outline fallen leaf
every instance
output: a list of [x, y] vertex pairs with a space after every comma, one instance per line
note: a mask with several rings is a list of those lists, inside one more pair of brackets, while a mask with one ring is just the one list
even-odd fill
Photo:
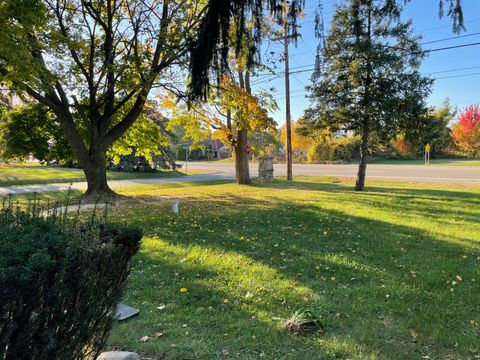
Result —
[[150, 338], [149, 336], [144, 336], [139, 339], [139, 341], [144, 343], [148, 341]]

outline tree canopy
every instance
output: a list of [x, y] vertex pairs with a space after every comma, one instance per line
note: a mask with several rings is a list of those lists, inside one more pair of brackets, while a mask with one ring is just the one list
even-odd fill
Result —
[[471, 105], [461, 112], [456, 123], [452, 126], [452, 136], [456, 144], [461, 150], [464, 153], [469, 156], [474, 156], [480, 154], [480, 114], [479, 105]]
[[31, 155], [42, 162], [52, 162], [64, 164], [70, 164], [76, 162], [69, 146], [62, 132], [51, 111], [44, 104], [28, 104], [5, 112], [5, 125], [3, 134], [4, 138], [5, 146], [2, 156], [6, 159], [17, 158], [21, 160], [26, 160]]
[[144, 110], [147, 99], [153, 89], [174, 87], [173, 72], [188, 62], [188, 51], [197, 34], [204, 8], [204, 2], [195, 0], [171, 0], [147, 2], [140, 0], [123, 1], [119, 0], [4, 0], [0, 5], [0, 22], [4, 25], [0, 37], [0, 81], [17, 92], [24, 93], [48, 107], [54, 114], [87, 178], [88, 186], [87, 194], [111, 193], [106, 181], [105, 161], [107, 151], [127, 130], [137, 119]]
[[[236, 50], [239, 51], [242, 47], [242, 42], [238, 40], [247, 37], [253, 39], [248, 44], [247, 54], [250, 62], [254, 61], [255, 56], [258, 56], [258, 49], [262, 39], [261, 30], [265, 14], [269, 12], [276, 17], [282, 16], [282, 8], [283, 0], [209, 0], [202, 17], [199, 33], [191, 48], [190, 68], [191, 76], [189, 87], [191, 96], [207, 99], [209, 90], [211, 70], [218, 75], [224, 74], [229, 67], [228, 62], [230, 42], [229, 32], [232, 26], [236, 27]], [[464, 17], [462, 5], [462, 0], [428, 0], [439, 2], [439, 17], [447, 16], [452, 19], [452, 28], [455, 33], [459, 33], [464, 30]], [[295, 28], [298, 15], [304, 7], [306, 0], [289, 0], [288, 25], [291, 29]], [[252, 37], [245, 25], [247, 19], [253, 19], [255, 30]], [[393, 6], [397, 6], [401, 3], [413, 2], [418, 0], [386, 0]], [[318, 29], [322, 28], [322, 16], [317, 16], [316, 20]], [[320, 8], [325, 0], [318, 0]]]

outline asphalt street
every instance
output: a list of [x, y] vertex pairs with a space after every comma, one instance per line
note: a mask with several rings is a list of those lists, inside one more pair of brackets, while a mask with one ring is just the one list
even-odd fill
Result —
[[[402, 180], [413, 182], [437, 182], [461, 184], [466, 185], [473, 184], [480, 185], [480, 166], [451, 166], [419, 165], [384, 165], [372, 164], [367, 166], [367, 179]], [[112, 188], [146, 184], [158, 184], [184, 182], [196, 182], [218, 180], [232, 180], [235, 176], [233, 163], [227, 162], [188, 162], [188, 170], [202, 173], [178, 178], [171, 178], [116, 180], [108, 181]], [[356, 176], [357, 165], [318, 165], [297, 164], [293, 165], [293, 176], [332, 176], [352, 178]], [[75, 190], [85, 190], [86, 182], [70, 183], [20, 186], [0, 187], [0, 195], [40, 192], [46, 192], [66, 190], [70, 187]], [[274, 176], [286, 176], [286, 166], [282, 164], [274, 164]], [[257, 163], [250, 163], [251, 176], [257, 177]]]
[[[389, 165], [371, 164], [367, 166], [367, 179], [404, 180], [416, 182], [445, 182], [465, 184], [480, 184], [480, 166], [458, 166], [436, 165]], [[323, 164], [293, 164], [293, 176], [324, 176], [355, 177], [359, 166], [355, 164], [342, 165]], [[228, 176], [234, 177], [234, 164], [227, 162], [188, 162], [188, 169], [205, 172], [221, 174]], [[286, 164], [274, 164], [274, 176], [286, 176]], [[257, 176], [257, 164], [251, 162], [250, 171], [252, 176]]]

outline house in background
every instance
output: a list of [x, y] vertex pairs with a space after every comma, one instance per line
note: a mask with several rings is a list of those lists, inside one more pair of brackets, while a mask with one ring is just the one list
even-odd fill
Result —
[[[200, 148], [196, 146], [195, 149], [188, 152], [189, 160], [220, 160], [230, 158], [232, 153], [230, 147], [224, 144], [221, 140], [209, 138], [197, 144], [200, 145]], [[183, 145], [182, 145], [180, 153], [178, 159], [184, 160], [185, 152], [184, 147], [185, 145], [189, 146], [193, 145], [191, 141], [190, 141]]]
[[208, 139], [201, 143], [206, 147], [203, 151], [204, 155], [206, 156], [208, 160], [220, 160], [232, 157], [231, 156], [231, 151], [230, 147], [226, 145], [221, 141], [217, 139], [213, 140], [214, 139]]

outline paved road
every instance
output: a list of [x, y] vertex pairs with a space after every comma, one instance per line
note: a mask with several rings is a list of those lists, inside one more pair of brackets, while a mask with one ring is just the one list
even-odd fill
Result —
[[[415, 182], [442, 182], [462, 184], [480, 184], [480, 166], [434, 166], [412, 165], [369, 165], [367, 169], [367, 178], [394, 180], [406, 180]], [[190, 182], [220, 180], [233, 180], [234, 176], [234, 163], [202, 162], [189, 162], [188, 169], [200, 170], [207, 173], [175, 178], [144, 179], [132, 180], [113, 180], [108, 183], [114, 188], [144, 184], [158, 184], [182, 182]], [[295, 164], [293, 170], [295, 176], [325, 176], [356, 177], [357, 165], [303, 165]], [[67, 183], [61, 184], [32, 185], [24, 186], [0, 187], [0, 195], [40, 192], [48, 192], [66, 190], [70, 187], [75, 190], [86, 190], [86, 182], [79, 182], [72, 185]], [[286, 176], [286, 166], [282, 164], [275, 164], [275, 176]], [[252, 176], [257, 176], [257, 164], [251, 163], [250, 168]]]
[[[452, 166], [420, 165], [387, 165], [371, 164], [367, 166], [367, 178], [391, 180], [404, 180], [422, 182], [445, 182], [465, 184], [480, 184], [480, 166]], [[354, 164], [348, 165], [326, 165], [294, 164], [293, 169], [293, 174], [299, 176], [325, 176], [356, 177], [358, 165]], [[189, 162], [187, 168], [204, 171], [218, 172], [222, 171], [226, 175], [234, 176], [234, 164], [223, 162]], [[286, 176], [286, 166], [283, 164], [274, 164], [275, 175], [280, 176]], [[250, 164], [251, 176], [257, 176], [257, 164]]]

